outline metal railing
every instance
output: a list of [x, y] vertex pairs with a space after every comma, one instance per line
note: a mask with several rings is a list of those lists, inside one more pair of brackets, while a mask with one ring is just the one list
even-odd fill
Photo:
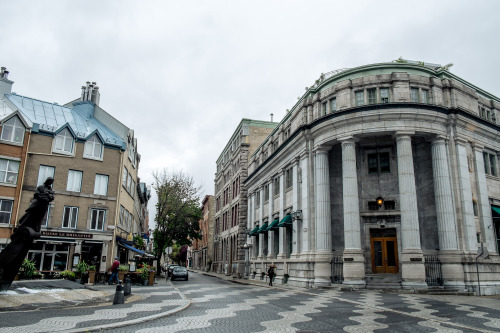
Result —
[[426, 278], [425, 280], [428, 286], [442, 286], [443, 284], [442, 272], [441, 263], [438, 257], [434, 256], [424, 256], [425, 262], [424, 261]]
[[332, 258], [331, 263], [331, 282], [334, 284], [342, 284], [343, 282], [343, 257], [341, 256], [336, 256]]

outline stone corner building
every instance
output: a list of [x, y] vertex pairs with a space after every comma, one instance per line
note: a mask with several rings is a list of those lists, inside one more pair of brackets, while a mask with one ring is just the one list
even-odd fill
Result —
[[220, 273], [231, 274], [242, 277], [244, 269], [247, 217], [247, 202], [246, 191], [243, 184], [248, 174], [248, 160], [250, 156], [276, 127], [279, 123], [247, 119], [242, 119], [221, 154], [217, 160], [217, 171], [215, 177], [215, 202], [213, 260], [212, 270]]
[[[425, 290], [431, 287], [474, 291], [478, 288], [475, 261], [481, 246], [489, 251], [489, 258], [478, 258], [482, 294], [500, 294], [500, 259], [498, 255], [500, 219], [500, 182], [498, 164], [500, 128], [496, 120], [500, 109], [500, 99], [453, 74], [441, 66], [408, 61], [404, 63], [383, 63], [336, 71], [323, 75], [305, 93], [257, 149], [251, 151], [247, 175], [242, 163], [230, 168], [220, 169], [221, 161], [235, 163], [233, 156], [226, 156], [230, 142], [219, 159], [216, 183], [217, 200], [222, 201], [236, 174], [241, 170], [248, 200], [247, 218], [240, 215], [239, 224], [228, 226], [225, 249], [244, 236], [249, 250], [247, 267], [250, 278], [259, 278], [269, 264], [277, 265], [277, 282], [307, 287], [321, 287], [337, 283], [356, 288], [384, 285], [413, 290]], [[223, 213], [232, 214], [229, 206], [223, 205]], [[219, 225], [226, 225], [219, 211]], [[241, 260], [239, 252], [232, 257]]]

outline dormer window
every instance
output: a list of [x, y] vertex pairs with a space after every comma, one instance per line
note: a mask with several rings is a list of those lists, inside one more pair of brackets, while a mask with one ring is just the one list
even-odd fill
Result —
[[74, 143], [74, 139], [72, 135], [69, 130], [66, 128], [59, 132], [56, 136], [54, 141], [53, 150], [54, 152], [66, 154], [72, 154], [73, 152]]
[[93, 135], [90, 139], [85, 142], [84, 153], [84, 157], [89, 158], [102, 160], [103, 145], [101, 141], [97, 135]]
[[22, 143], [24, 139], [25, 128], [23, 124], [18, 117], [15, 116], [3, 123], [2, 128], [1, 139], [7, 141], [18, 143]]

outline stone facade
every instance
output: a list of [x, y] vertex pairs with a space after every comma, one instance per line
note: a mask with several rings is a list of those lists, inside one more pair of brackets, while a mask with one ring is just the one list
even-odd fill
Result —
[[277, 123], [253, 120], [243, 119], [237, 127], [217, 161], [217, 171], [215, 177], [215, 210], [213, 230], [214, 240], [212, 270], [222, 273], [243, 276], [244, 272], [246, 233], [246, 217], [247, 211], [246, 188], [243, 183], [248, 174], [247, 170], [249, 157], [275, 128]]
[[[392, 276], [402, 289], [425, 290], [432, 286], [460, 290], [477, 290], [474, 264], [479, 247], [488, 248], [489, 258], [478, 258], [482, 294], [500, 294], [500, 260], [498, 255], [500, 196], [498, 157], [500, 150], [498, 115], [500, 111], [500, 99], [469, 83], [437, 65], [424, 65], [408, 62], [374, 64], [323, 75], [303, 96], [258, 149], [250, 157], [248, 175], [244, 185], [248, 190], [247, 229], [252, 231], [245, 240], [251, 247], [250, 269], [257, 277], [269, 263], [277, 266], [277, 280], [306, 287], [319, 287], [339, 283], [354, 288], [363, 288], [382, 274]], [[435, 275], [429, 271], [438, 267], [441, 273]], [[336, 275], [340, 266], [342, 277]]]
[[213, 261], [214, 215], [215, 205], [213, 195], [206, 195], [202, 201], [202, 205], [201, 207], [203, 218], [199, 221], [199, 225], [202, 237], [200, 240], [194, 240], [191, 249], [192, 261], [191, 266], [199, 270], [207, 270], [211, 269], [211, 264]]

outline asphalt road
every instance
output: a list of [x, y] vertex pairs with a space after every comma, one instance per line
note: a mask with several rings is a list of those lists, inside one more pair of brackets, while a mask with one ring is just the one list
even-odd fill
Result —
[[406, 294], [394, 294], [371, 291], [343, 292], [332, 290], [285, 289], [239, 284], [196, 273], [190, 273], [189, 281], [172, 281], [173, 285], [191, 301], [191, 305], [185, 310], [163, 318], [126, 327], [106, 330], [112, 332], [255, 332], [387, 332], [500, 332], [500, 299], [469, 296], [437, 296]]

